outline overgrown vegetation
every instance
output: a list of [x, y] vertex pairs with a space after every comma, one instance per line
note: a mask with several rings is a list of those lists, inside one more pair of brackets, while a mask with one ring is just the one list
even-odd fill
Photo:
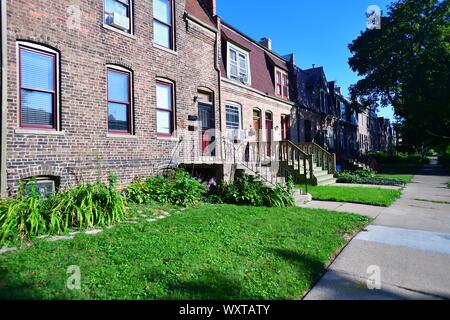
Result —
[[144, 204], [155, 201], [161, 203], [167, 204], [168, 203], [185, 207], [188, 206], [195, 205], [202, 201], [207, 191], [206, 186], [191, 177], [188, 172], [181, 170], [175, 170], [163, 176], [150, 177], [144, 180], [140, 179], [135, 180], [126, 190], [127, 199], [131, 202], [139, 204]]
[[257, 176], [251, 176], [244, 173], [237, 177], [236, 177], [232, 183], [221, 182], [215, 190], [213, 190], [209, 198], [210, 202], [242, 205], [276, 207], [283, 207], [294, 206], [295, 202], [292, 195], [292, 183], [288, 182], [287, 191], [278, 185], [272, 188], [265, 183]]
[[15, 198], [0, 203], [0, 243], [19, 240], [28, 241], [41, 235], [66, 233], [72, 229], [80, 229], [107, 226], [124, 219], [126, 213], [124, 198], [116, 191], [116, 176], [110, 175], [108, 184], [99, 181], [89, 184], [82, 183], [67, 191], [60, 192], [54, 195], [43, 195], [38, 189], [34, 180], [27, 184], [21, 182], [18, 194]]
[[[136, 224], [121, 224], [94, 236], [81, 234], [69, 241], [48, 242], [40, 241], [30, 249], [0, 255], [0, 299], [105, 299], [109, 300], [136, 299], [148, 300], [157, 299], [299, 299], [325, 270], [325, 265], [346, 242], [349, 236], [366, 226], [371, 218], [350, 214], [300, 208], [272, 208], [206, 204], [174, 214], [169, 218], [150, 223], [144, 219]], [[67, 290], [67, 268], [71, 265], [79, 265], [82, 275], [81, 288], [77, 290]]]
[[390, 153], [383, 151], [374, 152], [368, 153], [368, 156], [374, 158], [378, 164], [409, 164], [422, 165], [426, 164], [430, 161], [427, 157], [420, 154], [413, 154], [398, 152]]
[[401, 186], [407, 183], [411, 182], [412, 176], [402, 175], [386, 175], [388, 174], [381, 175], [369, 170], [356, 170], [354, 171], [346, 171], [339, 173], [337, 180], [338, 183], [368, 184], [375, 185], [382, 185]]

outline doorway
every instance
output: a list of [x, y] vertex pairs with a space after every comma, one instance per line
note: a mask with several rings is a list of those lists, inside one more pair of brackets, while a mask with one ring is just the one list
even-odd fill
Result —
[[199, 95], [198, 110], [199, 121], [200, 147], [202, 156], [210, 156], [214, 157], [216, 154], [216, 147], [214, 143], [216, 139], [215, 134], [215, 118], [213, 100], [212, 93], [199, 91]]
[[265, 119], [266, 139], [266, 144], [267, 142], [266, 152], [267, 156], [271, 156], [272, 149], [273, 129], [273, 114], [270, 112], [266, 112], [265, 115]]

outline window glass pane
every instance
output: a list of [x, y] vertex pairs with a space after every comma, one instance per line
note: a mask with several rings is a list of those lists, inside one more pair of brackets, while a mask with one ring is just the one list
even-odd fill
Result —
[[124, 104], [112, 103], [108, 103], [108, 124], [109, 130], [113, 130], [128, 131], [129, 127], [128, 126], [128, 106]]
[[171, 112], [159, 110], [157, 110], [157, 131], [158, 133], [167, 134], [171, 134]]
[[239, 61], [240, 73], [243, 75], [247, 75], [247, 63], [246, 56], [241, 54], [239, 54]]
[[172, 104], [172, 100], [171, 85], [157, 84], [156, 87], [157, 109], [164, 109], [171, 110]]
[[44, 125], [53, 127], [54, 123], [53, 110], [53, 99], [54, 95], [50, 93], [39, 92], [35, 91], [25, 90], [21, 90], [21, 121], [22, 125]]
[[21, 75], [22, 87], [30, 88], [35, 89], [47, 90], [54, 91], [54, 79], [53, 66], [54, 58], [49, 56], [40, 54], [23, 49], [21, 51]]
[[157, 21], [154, 21], [154, 42], [158, 44], [167, 48], [171, 48], [171, 43], [170, 38], [171, 40], [170, 31], [170, 27], [167, 26]]
[[154, 17], [160, 21], [170, 25], [172, 24], [171, 19], [172, 21], [171, 14], [171, 0], [155, 0], [154, 3]]
[[117, 0], [105, 0], [105, 13], [111, 14], [114, 13], [127, 17], [128, 17], [128, 9], [127, 5], [124, 5], [130, 3], [126, 0], [119, 1]]
[[226, 106], [226, 123], [227, 129], [240, 129], [240, 109], [236, 107], [232, 106]]
[[129, 103], [129, 91], [128, 93], [129, 76], [128, 74], [111, 71], [108, 71], [108, 100], [123, 102]]

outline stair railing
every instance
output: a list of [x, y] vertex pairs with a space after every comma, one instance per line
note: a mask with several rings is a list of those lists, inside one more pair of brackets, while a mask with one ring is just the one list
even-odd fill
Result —
[[306, 153], [312, 155], [314, 163], [319, 167], [331, 174], [335, 175], [337, 171], [336, 170], [336, 154], [328, 152], [328, 151], [319, 145], [313, 142], [309, 143], [296, 144], [298, 147]]
[[296, 145], [290, 141], [286, 140], [280, 142], [280, 151], [279, 159], [280, 163], [285, 163], [289, 169], [290, 167], [301, 176], [303, 175], [306, 188], [307, 193], [307, 188], [308, 174], [309, 172], [309, 179], [312, 179], [314, 175], [313, 160], [312, 155], [308, 154], [301, 149]]

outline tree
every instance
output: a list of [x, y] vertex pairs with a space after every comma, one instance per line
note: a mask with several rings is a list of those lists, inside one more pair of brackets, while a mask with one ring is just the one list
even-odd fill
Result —
[[450, 143], [450, 0], [401, 0], [389, 6], [387, 15], [381, 19], [381, 29], [366, 30], [348, 46], [353, 55], [349, 60], [349, 66], [363, 78], [350, 88], [352, 97], [364, 101], [366, 105], [393, 106], [396, 115], [402, 119], [405, 137], [412, 136], [414, 145]]

